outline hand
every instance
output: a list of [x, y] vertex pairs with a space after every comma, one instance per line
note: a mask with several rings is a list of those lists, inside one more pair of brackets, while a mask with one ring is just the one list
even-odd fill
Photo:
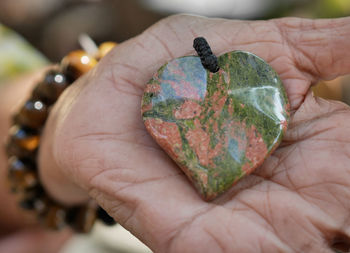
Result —
[[[119, 223], [129, 230], [156, 252], [332, 252], [329, 245], [336, 238], [350, 238], [350, 172], [349, 168], [350, 146], [350, 108], [342, 103], [327, 101], [314, 97], [310, 91], [310, 86], [320, 78], [330, 79], [350, 72], [350, 18], [327, 20], [282, 19], [267, 21], [235, 21], [187, 16], [175, 16], [166, 19], [155, 25], [139, 36], [121, 44], [99, 63], [96, 69], [82, 78], [64, 93], [53, 110], [46, 128], [40, 154], [41, 175], [48, 190], [55, 198], [66, 203], [78, 203], [87, 199], [87, 193], [109, 212]], [[244, 178], [226, 194], [211, 203], [204, 202], [177, 167], [151, 138], [145, 129], [140, 114], [140, 103], [144, 86], [161, 65], [174, 58], [195, 53], [192, 47], [193, 38], [202, 35], [209, 41], [215, 55], [238, 49], [252, 52], [269, 62], [282, 78], [293, 110], [291, 122], [283, 143], [264, 164], [251, 175]]]

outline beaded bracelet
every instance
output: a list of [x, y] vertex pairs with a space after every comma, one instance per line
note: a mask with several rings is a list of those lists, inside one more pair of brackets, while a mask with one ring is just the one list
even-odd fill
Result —
[[90, 231], [96, 219], [102, 220], [105, 224], [110, 225], [115, 224], [114, 220], [100, 207], [93, 203], [71, 207], [67, 207], [53, 200], [45, 191], [39, 180], [36, 160], [42, 131], [51, 108], [63, 91], [82, 75], [94, 67], [100, 59], [110, 51], [116, 44], [112, 42], [107, 42], [100, 45], [95, 55], [89, 54], [82, 50], [74, 51], [64, 57], [59, 67], [49, 70], [45, 75], [44, 79], [39, 82], [34, 89], [30, 97], [20, 109], [18, 113], [14, 115], [9, 133], [9, 137], [6, 146], [6, 152], [8, 156], [8, 176], [12, 193], [16, 193], [20, 206], [24, 209], [32, 211], [37, 217], [40, 223], [49, 228], [57, 230], [69, 225], [74, 231], [83, 233]]

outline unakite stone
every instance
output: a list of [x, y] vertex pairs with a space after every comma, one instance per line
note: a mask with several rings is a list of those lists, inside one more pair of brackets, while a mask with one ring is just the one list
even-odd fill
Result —
[[251, 53], [240, 51], [233, 51], [218, 57], [220, 69], [217, 73], [212, 73], [203, 68], [199, 56], [188, 56], [175, 59], [162, 66], [146, 86], [142, 101], [142, 115], [146, 128], [156, 141], [178, 165], [188, 177], [205, 200], [211, 200], [227, 190], [242, 177], [254, 171], [278, 146], [287, 127], [289, 119], [289, 103], [282, 83], [278, 75], [265, 61]]

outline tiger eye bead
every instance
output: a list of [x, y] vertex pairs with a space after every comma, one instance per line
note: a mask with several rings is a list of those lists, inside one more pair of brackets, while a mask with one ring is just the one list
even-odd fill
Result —
[[66, 209], [58, 205], [53, 204], [49, 206], [47, 210], [43, 215], [43, 217], [42, 221], [45, 225], [45, 226], [54, 230], [58, 230], [61, 229], [66, 226], [65, 220], [66, 214]]
[[32, 130], [28, 128], [20, 127], [17, 124], [10, 129], [10, 136], [7, 145], [7, 152], [8, 156], [16, 156], [20, 158], [26, 157], [29, 158], [33, 159], [35, 157], [36, 151], [38, 147], [40, 138], [37, 131]]
[[35, 200], [33, 199], [23, 199], [25, 200], [21, 200], [19, 203], [19, 206], [24, 209], [27, 210], [31, 210], [31, 211], [35, 209]]
[[38, 179], [33, 164], [28, 160], [29, 161], [23, 160], [21, 160], [16, 157], [11, 157], [8, 161], [9, 170], [9, 174], [8, 175], [12, 188], [15, 192], [20, 191], [22, 192], [27, 191], [34, 188], [38, 183]]
[[85, 73], [92, 69], [97, 63], [96, 59], [85, 52], [81, 50], [77, 50], [72, 52], [65, 57], [63, 59], [61, 65], [62, 65], [63, 71], [66, 76], [69, 80], [71, 82], [73, 82]]
[[65, 75], [55, 70], [49, 70], [51, 71], [47, 72], [45, 76], [43, 81], [39, 83], [37, 87], [34, 90], [32, 94], [32, 100], [39, 100], [43, 102], [48, 105], [50, 105], [54, 103], [65, 89], [69, 86], [69, 83]]
[[90, 231], [91, 231], [96, 219], [96, 208], [88, 205], [83, 206], [75, 207], [68, 209], [67, 211], [66, 222], [70, 227], [74, 229], [75, 232], [82, 233], [86, 233]]
[[40, 197], [42, 198], [38, 198], [35, 202], [34, 208], [37, 213], [37, 214], [41, 215], [46, 212], [47, 212], [49, 205], [50, 202], [49, 201], [47, 198], [48, 197]]
[[118, 43], [112, 42], [105, 42], [101, 44], [98, 49], [98, 59], [101, 59], [102, 58], [110, 52], [117, 44]]
[[36, 185], [32, 188], [18, 194], [19, 201], [19, 205], [23, 208], [29, 210], [35, 210], [37, 205], [38, 200], [40, 200], [43, 196], [44, 198], [44, 192], [41, 186], [39, 185], [40, 184]]
[[28, 100], [24, 105], [14, 119], [14, 123], [21, 125], [31, 128], [36, 129], [40, 129], [44, 124], [46, 120], [48, 115], [48, 111], [47, 107], [42, 101], [38, 100]]

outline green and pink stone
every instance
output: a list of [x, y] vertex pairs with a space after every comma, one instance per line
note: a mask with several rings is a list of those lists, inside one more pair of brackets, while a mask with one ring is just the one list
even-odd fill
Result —
[[155, 140], [179, 166], [187, 176], [205, 200], [211, 200], [226, 191], [243, 176], [252, 173], [275, 150], [280, 143], [287, 128], [289, 117], [289, 103], [282, 82], [274, 70], [265, 61], [251, 53], [240, 51], [233, 51], [218, 57], [219, 71], [214, 74], [203, 68], [199, 56], [187, 56], [175, 59], [162, 66], [145, 87], [145, 92], [142, 99], [142, 115], [146, 128]]

